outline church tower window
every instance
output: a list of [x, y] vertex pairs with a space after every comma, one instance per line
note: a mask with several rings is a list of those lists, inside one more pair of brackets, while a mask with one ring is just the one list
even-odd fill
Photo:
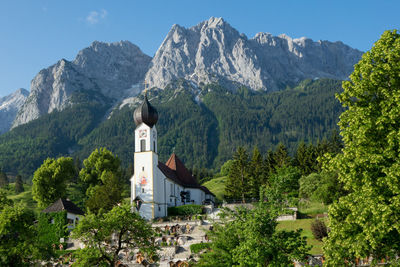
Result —
[[146, 150], [146, 140], [143, 139], [141, 140], [140, 141], [141, 152], [147, 151]]

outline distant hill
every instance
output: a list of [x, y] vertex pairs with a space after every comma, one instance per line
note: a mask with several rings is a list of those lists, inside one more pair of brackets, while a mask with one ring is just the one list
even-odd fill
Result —
[[[185, 80], [179, 80], [170, 84], [163, 90], [154, 89], [149, 91], [150, 102], [157, 108], [159, 115], [157, 126], [159, 138], [159, 157], [164, 162], [173, 150], [180, 156], [188, 167], [196, 167], [219, 168], [240, 145], [250, 149], [256, 146], [264, 153], [273, 148], [281, 141], [293, 152], [299, 141], [315, 142], [329, 135], [331, 130], [335, 129], [342, 108], [333, 95], [341, 90], [341, 81], [328, 79], [304, 80], [295, 87], [271, 93], [260, 91], [253, 91], [245, 87], [241, 87], [234, 91], [216, 84], [211, 84], [197, 87]], [[85, 159], [96, 147], [106, 147], [119, 156], [125, 168], [133, 163], [134, 126], [133, 111], [144, 96], [134, 97], [122, 104], [110, 110], [113, 106], [104, 95], [95, 91], [76, 91], [71, 97], [75, 104], [60, 111], [56, 111], [20, 126], [7, 133], [0, 136], [0, 165], [8, 172], [23, 174], [26, 178], [30, 178], [46, 157], [71, 156]]]

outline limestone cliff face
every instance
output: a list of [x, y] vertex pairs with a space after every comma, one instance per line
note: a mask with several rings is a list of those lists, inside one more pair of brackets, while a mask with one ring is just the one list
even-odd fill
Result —
[[29, 93], [26, 89], [21, 88], [19, 89], [13, 93], [7, 96], [0, 98], [0, 134], [7, 132], [10, 128], [12, 124], [12, 123], [16, 116], [18, 111], [24, 103]]
[[153, 86], [163, 88], [174, 79], [183, 78], [197, 84], [215, 81], [224, 82], [231, 82], [243, 84], [255, 90], [275, 90], [283, 88], [287, 85], [294, 84], [306, 78], [326, 77], [340, 79], [346, 79], [351, 72], [355, 63], [361, 58], [362, 52], [352, 48], [340, 42], [319, 41], [315, 42], [308, 38], [293, 39], [285, 35], [276, 36], [266, 33], [259, 33], [254, 38], [250, 39], [237, 31], [221, 18], [212, 18], [188, 29], [174, 24], [152, 60], [149, 70], [146, 75], [146, 80]]
[[100, 92], [107, 97], [119, 101], [125, 97], [138, 93], [134, 85], [142, 81], [147, 70], [151, 58], [141, 52], [139, 48], [131, 43], [126, 41], [114, 43], [103, 43], [95, 41], [90, 47], [86, 48], [79, 52], [74, 61], [71, 62], [63, 59], [46, 69], [41, 70], [31, 82], [31, 92], [27, 100], [18, 113], [13, 123], [13, 127], [26, 123], [54, 110], [61, 110], [70, 104], [70, 97], [73, 92], [77, 90], [92, 90]]

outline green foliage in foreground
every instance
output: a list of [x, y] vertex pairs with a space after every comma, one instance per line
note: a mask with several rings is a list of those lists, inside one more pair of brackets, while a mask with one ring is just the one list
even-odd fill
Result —
[[190, 249], [191, 253], [197, 254], [198, 253], [204, 250], [209, 249], [210, 249], [211, 245], [210, 243], [195, 243], [197, 244], [192, 244], [190, 245]]
[[175, 207], [168, 207], [168, 215], [170, 216], [189, 215], [193, 215], [202, 214], [203, 212], [203, 205], [189, 204], [188, 205], [184, 205]]
[[62, 211], [60, 212], [44, 213], [40, 213], [38, 218], [37, 229], [38, 235], [38, 239], [40, 243], [46, 245], [44, 246], [50, 247], [54, 244], [58, 246], [60, 242], [60, 238], [65, 238], [68, 236], [67, 221], [67, 211]]
[[[158, 248], [154, 241], [155, 233], [151, 226], [137, 213], [132, 211], [130, 204], [124, 204], [120, 206], [116, 206], [109, 212], [97, 215], [90, 213], [83, 218], [78, 225], [72, 232], [72, 237], [81, 240], [85, 245], [85, 249], [79, 249], [74, 253], [76, 260], [76, 266], [90, 266], [103, 265], [114, 266], [119, 259], [118, 254], [126, 247], [132, 249], [138, 248], [147, 259], [157, 261], [157, 256], [156, 252]], [[117, 241], [111, 241], [113, 235], [116, 237]]]
[[400, 254], [400, 132], [400, 35], [397, 30], [383, 32], [381, 37], [374, 45], [371, 50], [365, 53], [359, 63], [355, 65], [354, 71], [350, 76], [350, 80], [343, 82], [344, 92], [337, 97], [347, 109], [340, 117], [339, 124], [344, 143], [343, 153], [326, 162], [325, 167], [331, 171], [338, 173], [338, 177], [349, 194], [341, 198], [330, 206], [329, 211], [330, 225], [330, 232], [323, 249], [327, 260], [327, 266], [342, 266], [346, 258], [350, 266], [358, 258], [364, 258], [372, 256], [375, 262], [388, 256], [394, 258]]
[[293, 260], [303, 260], [310, 248], [307, 246], [305, 238], [301, 237], [301, 230], [293, 231], [277, 230], [277, 225], [276, 218], [279, 213], [277, 208], [268, 203], [260, 202], [253, 209], [239, 208], [233, 211], [225, 211], [223, 220], [221, 224], [215, 224], [213, 231], [207, 232], [211, 240], [210, 246], [210, 250], [202, 254], [198, 266], [286, 266], [291, 265]]
[[33, 211], [27, 209], [18, 203], [16, 206], [6, 205], [0, 210], [0, 266], [29, 266], [34, 260], [40, 250], [39, 246], [34, 241], [36, 237], [33, 225], [35, 219]]

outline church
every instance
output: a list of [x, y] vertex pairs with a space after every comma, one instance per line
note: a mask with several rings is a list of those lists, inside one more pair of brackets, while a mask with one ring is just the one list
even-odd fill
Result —
[[205, 187], [198, 184], [196, 180], [174, 152], [165, 164], [158, 160], [157, 133], [156, 124], [158, 120], [158, 112], [149, 102], [146, 94], [143, 102], [134, 112], [134, 121], [136, 125], [135, 134], [134, 173], [131, 179], [131, 203], [134, 204], [142, 217], [149, 220], [159, 217], [164, 217], [168, 215], [168, 207], [178, 206], [188, 204], [203, 204], [215, 201], [215, 195]]

